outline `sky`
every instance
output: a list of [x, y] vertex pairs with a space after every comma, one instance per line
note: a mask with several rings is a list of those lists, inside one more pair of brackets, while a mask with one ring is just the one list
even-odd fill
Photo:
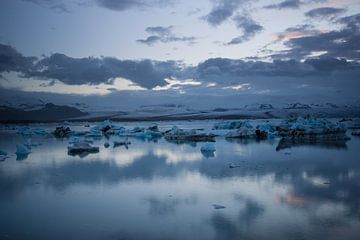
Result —
[[204, 103], [236, 105], [231, 99], [241, 101], [245, 99], [260, 103], [276, 99], [284, 101], [310, 101], [354, 102], [359, 101], [358, 92], [360, 75], [360, 0], [166, 0], [1, 0], [0, 8], [0, 100], [10, 102], [17, 100], [44, 99], [61, 102], [78, 101], [94, 104], [99, 102], [121, 106], [133, 104], [143, 105], [152, 102], [161, 103], [176, 102], [197, 103], [200, 97]]

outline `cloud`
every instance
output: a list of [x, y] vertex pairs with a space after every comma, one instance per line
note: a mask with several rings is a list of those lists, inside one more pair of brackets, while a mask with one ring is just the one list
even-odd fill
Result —
[[273, 62], [253, 61], [245, 61], [238, 59], [217, 58], [209, 59], [199, 64], [196, 70], [197, 78], [204, 81], [213, 81], [218, 82], [224, 81], [224, 79], [241, 78], [248, 76], [279, 77], [289, 77], [298, 78], [310, 76], [330, 75], [335, 72], [350, 72], [354, 70], [358, 72], [360, 71], [360, 64], [355, 62], [351, 62], [344, 59], [340, 59], [324, 57], [322, 58], [315, 58], [309, 59], [303, 62], [295, 60], [274, 60]]
[[196, 40], [196, 38], [192, 36], [188, 37], [184, 37], [184, 36], [180, 37], [175, 35], [173, 32], [173, 26], [164, 27], [162, 26], [156, 26], [154, 27], [149, 27], [145, 29], [145, 31], [153, 35], [151, 35], [144, 39], [140, 39], [136, 40], [137, 42], [149, 45], [150, 46], [160, 42], [164, 43], [175, 42], [187, 42], [191, 44]]
[[309, 11], [305, 13], [305, 16], [312, 18], [321, 19], [332, 19], [337, 16], [345, 12], [347, 10], [343, 8], [324, 7], [320, 8], [316, 8]]
[[174, 1], [172, 0], [96, 0], [97, 4], [102, 7], [112, 10], [117, 11], [123, 11], [131, 9], [141, 9], [157, 7], [164, 7], [172, 5]]
[[58, 0], [21, 0], [25, 2], [30, 2], [38, 5], [44, 7], [54, 10], [61, 13], [66, 13], [70, 12], [70, 11], [67, 4]]
[[17, 50], [10, 46], [2, 44], [0, 44], [0, 73], [5, 72], [16, 71], [25, 73], [32, 70], [34, 65], [35, 60], [36, 62], [36, 57], [25, 57], [17, 51]]
[[245, 1], [237, 0], [215, 0], [211, 11], [205, 16], [202, 18], [205, 20], [211, 25], [213, 26], [217, 26], [221, 24], [226, 20], [229, 18], [234, 15], [234, 14], [237, 10]]
[[279, 53], [277, 56], [273, 54], [273, 57], [284, 58], [284, 57], [293, 58], [303, 58], [309, 56], [315, 52], [324, 52], [323, 56], [349, 59], [354, 60], [360, 60], [360, 14], [340, 18], [337, 22], [343, 25], [342, 29], [325, 32], [320, 32], [314, 35], [294, 38], [290, 38], [285, 44], [290, 49]]
[[308, 24], [304, 24], [300, 25], [297, 25], [293, 27], [288, 27], [290, 28], [285, 29], [285, 31], [276, 34], [277, 40], [276, 38], [276, 42], [281, 41], [287, 41], [292, 38], [297, 38], [306, 36], [310, 36], [315, 35], [320, 33], [322, 32], [316, 29], [315, 29], [314, 25]]
[[305, 1], [297, 0], [285, 0], [276, 4], [267, 5], [263, 8], [270, 9], [297, 9], [304, 5], [312, 3], [319, 3], [328, 1], [326, 0], [303, 0]]
[[247, 16], [238, 15], [233, 18], [234, 22], [235, 21], [237, 29], [241, 29], [243, 34], [240, 36], [232, 39], [228, 44], [228, 45], [239, 44], [249, 40], [255, 36], [255, 35], [263, 30], [263, 27], [253, 20], [251, 17]]

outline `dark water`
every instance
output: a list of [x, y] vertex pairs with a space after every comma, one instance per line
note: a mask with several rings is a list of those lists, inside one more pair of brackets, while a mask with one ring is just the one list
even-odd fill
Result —
[[[215, 156], [204, 156], [200, 150], [201, 144], [176, 144], [160, 139], [156, 142], [132, 138], [129, 148], [121, 147], [104, 149], [105, 139], [94, 141], [94, 145], [100, 146], [100, 153], [81, 158], [67, 155], [68, 140], [58, 140], [50, 136], [35, 136], [32, 141], [43, 144], [32, 149], [32, 153], [24, 160], [16, 160], [15, 145], [25, 139], [11, 131], [0, 131], [0, 149], [8, 152], [11, 157], [0, 163], [0, 239], [271, 239], [297, 240], [304, 239], [360, 239], [360, 138], [354, 137], [343, 145], [298, 145], [278, 151], [275, 150], [280, 139], [259, 142], [251, 141], [227, 141], [223, 138], [217, 138]], [[237, 164], [237, 168], [229, 168], [230, 163]]]

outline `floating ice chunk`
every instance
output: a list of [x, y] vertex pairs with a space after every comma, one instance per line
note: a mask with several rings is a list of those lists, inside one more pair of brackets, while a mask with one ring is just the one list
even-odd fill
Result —
[[250, 129], [245, 127], [244, 127], [234, 130], [231, 131], [226, 134], [226, 138], [256, 138], [256, 131], [254, 129]]
[[31, 149], [28, 145], [24, 144], [20, 144], [16, 145], [16, 150], [17, 160], [22, 160], [26, 158], [27, 158], [27, 156], [31, 153]]
[[230, 163], [229, 168], [237, 168], [242, 166], [232, 163]]
[[202, 142], [200, 141], [211, 142], [209, 141], [214, 142], [215, 140], [215, 135], [211, 134], [199, 133], [197, 133], [195, 129], [189, 130], [185, 130], [177, 128], [179, 127], [174, 126], [173, 128], [165, 132], [165, 139], [169, 141], [197, 141]]
[[113, 122], [109, 120], [106, 120], [91, 128], [92, 133], [93, 132], [100, 132], [107, 135], [114, 134], [119, 133], [117, 132], [121, 132], [125, 129], [124, 128], [120, 126], [116, 126]]
[[201, 151], [208, 152], [214, 152], [216, 151], [215, 146], [215, 144], [213, 143], [206, 143], [201, 147]]
[[62, 138], [70, 136], [71, 133], [72, 135], [72, 132], [69, 127], [65, 127], [61, 126], [59, 127], [55, 127], [57, 128], [53, 131], [53, 135], [58, 138]]
[[253, 128], [249, 121], [225, 121], [227, 122], [223, 122], [215, 123], [213, 129], [238, 129], [243, 127], [248, 128]]
[[83, 157], [89, 154], [90, 153], [98, 153], [99, 151], [99, 147], [95, 147], [90, 145], [89, 143], [85, 142], [84, 142], [75, 143], [75, 144], [71, 146], [68, 146], [68, 154], [71, 155], [78, 155], [81, 157]]
[[121, 146], [125, 146], [127, 149], [129, 144], [130, 145], [132, 143], [127, 140], [124, 141], [114, 141], [113, 144], [113, 148], [115, 148]]
[[213, 208], [216, 210], [221, 209], [225, 209], [226, 207], [222, 205], [216, 204], [212, 204]]

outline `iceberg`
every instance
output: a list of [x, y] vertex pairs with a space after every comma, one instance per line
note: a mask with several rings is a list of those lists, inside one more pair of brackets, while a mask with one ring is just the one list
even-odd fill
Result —
[[253, 128], [249, 121], [227, 121], [223, 122], [215, 123], [213, 127], [213, 130], [227, 130], [238, 129], [243, 127], [248, 128]]
[[102, 133], [106, 135], [111, 135], [116, 134], [119, 132], [125, 131], [124, 130], [124, 128], [120, 126], [116, 126], [116, 125], [111, 122], [113, 121], [107, 120], [106, 120], [91, 128], [91, 132], [97, 132]]
[[114, 141], [113, 144], [113, 148], [115, 148], [121, 146], [125, 146], [125, 148], [128, 148], [128, 144], [129, 145], [132, 143], [127, 140], [124, 141]]
[[291, 146], [310, 145], [318, 145], [326, 147], [342, 148], [346, 148], [346, 141], [350, 139], [346, 135], [346, 130], [345, 126], [341, 123], [333, 123], [325, 119], [319, 119], [308, 117], [304, 118], [300, 117], [298, 118], [288, 119], [283, 121], [277, 129], [279, 134], [282, 138], [279, 143], [276, 149], [278, 151], [285, 148], [290, 148]]
[[214, 143], [205, 143], [202, 147], [201, 145], [201, 149], [200, 149], [203, 156], [207, 158], [212, 157], [216, 156], [215, 155], [214, 153], [216, 150]]
[[69, 127], [65, 127], [61, 126], [59, 127], [55, 127], [57, 128], [53, 131], [53, 135], [58, 138], [60, 138], [69, 137], [72, 132]]
[[26, 144], [20, 144], [16, 145], [16, 150], [17, 160], [22, 160], [27, 158], [27, 157], [31, 152], [31, 147]]
[[195, 141], [202, 142], [215, 142], [215, 135], [211, 134], [199, 133], [197, 133], [195, 129], [185, 131], [187, 130], [180, 129], [176, 126], [173, 127], [173, 128], [167, 131], [166, 131], [164, 136], [166, 140], [171, 141], [192, 141], [197, 142]]
[[90, 145], [89, 143], [85, 142], [78, 142], [80, 143], [76, 143], [71, 146], [68, 146], [68, 154], [74, 156], [79, 155], [80, 157], [84, 157], [91, 153], [98, 153], [99, 151], [99, 147], [95, 147]]

